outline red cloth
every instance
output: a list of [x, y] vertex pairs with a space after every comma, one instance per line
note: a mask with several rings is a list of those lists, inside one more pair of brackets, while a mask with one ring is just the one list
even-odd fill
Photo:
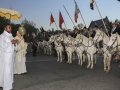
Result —
[[61, 12], [59, 12], [59, 26], [61, 30], [62, 28], [62, 24], [64, 21], [63, 17], [62, 16]]
[[50, 26], [54, 21], [55, 23], [55, 21], [52, 14], [51, 13], [50, 20]]
[[75, 22], [77, 23], [78, 16], [76, 12], [75, 11], [74, 16]]

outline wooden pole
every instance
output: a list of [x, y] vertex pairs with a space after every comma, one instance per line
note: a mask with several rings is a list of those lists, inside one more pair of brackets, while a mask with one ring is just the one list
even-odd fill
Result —
[[95, 4], [98, 11], [103, 23], [105, 28], [108, 35], [109, 36], [106, 26], [101, 14], [96, 2], [94, 1]]
[[[9, 22], [10, 21], [9, 23], [11, 23], [11, 13], [10, 16]], [[10, 9], [12, 10], [12, 5]]]
[[[80, 14], [81, 17], [85, 26], [86, 26], [86, 24], [82, 15], [81, 11], [80, 11], [79, 7], [78, 7]], [[76, 1], [74, 0], [75, 3], [77, 4]], [[77, 6], [78, 6], [78, 5]]]
[[64, 5], [63, 6], [64, 8], [72, 22], [74, 26], [75, 26], [75, 25], [68, 12]]
[[[67, 27], [64, 20], [64, 24], [67, 31]], [[59, 14], [61, 12], [59, 9]]]
[[[54, 20], [57, 30], [58, 30], [57, 24], [56, 24], [55, 20]], [[52, 14], [51, 11], [50, 13]]]

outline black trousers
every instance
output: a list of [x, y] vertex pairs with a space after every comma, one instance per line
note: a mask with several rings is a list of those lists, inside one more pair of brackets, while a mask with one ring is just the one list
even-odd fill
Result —
[[33, 56], [36, 56], [37, 48], [33, 48]]
[[67, 53], [65, 50], [64, 55], [65, 57], [63, 58], [67, 61], [68, 60]]
[[54, 53], [54, 55], [52, 56], [57, 57], [57, 53], [55, 49], [53, 49]]

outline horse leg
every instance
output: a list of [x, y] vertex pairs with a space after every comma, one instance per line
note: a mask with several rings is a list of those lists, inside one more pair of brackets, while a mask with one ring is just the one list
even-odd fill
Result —
[[88, 64], [87, 68], [90, 68], [90, 58], [91, 58], [89, 54], [87, 54], [88, 60]]
[[94, 65], [95, 64], [96, 65], [98, 54], [96, 54], [94, 55], [95, 59]]
[[110, 67], [111, 59], [111, 53], [108, 58], [107, 64], [108, 68], [106, 72], [108, 73], [110, 71]]
[[107, 59], [108, 59], [105, 53], [104, 56], [104, 61], [103, 59], [104, 63], [104, 71], [106, 71], [107, 63]]
[[80, 57], [79, 53], [77, 53], [78, 59], [78, 67], [80, 64]]
[[73, 61], [75, 61], [75, 55], [74, 51], [72, 55], [73, 57]]
[[83, 61], [82, 58], [83, 60], [82, 56], [83, 56], [81, 52], [80, 55], [80, 62], [81, 60], [80, 65], [81, 66], [83, 65]]
[[91, 62], [91, 67], [89, 68], [93, 69], [94, 65], [94, 59], [93, 61], [94, 57], [93, 59], [93, 54], [91, 54], [91, 60], [90, 58]]
[[82, 59], [84, 63], [85, 61], [85, 54], [82, 54]]
[[60, 51], [60, 63], [62, 63], [62, 51]]
[[70, 59], [70, 64], [72, 64], [72, 60], [73, 54], [72, 52], [69, 53], [70, 57], [69, 55]]
[[71, 63], [70, 62], [69, 52], [67, 52], [67, 55], [68, 59], [67, 63]]
[[57, 51], [58, 60], [56, 61], [59, 62], [60, 60], [60, 58], [59, 51]]

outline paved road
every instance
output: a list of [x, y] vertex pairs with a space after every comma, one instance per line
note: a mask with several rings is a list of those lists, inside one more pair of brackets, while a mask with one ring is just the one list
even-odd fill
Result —
[[[77, 65], [77, 58], [73, 63], [72, 65], [66, 64], [66, 60], [62, 63], [61, 64], [56, 62], [57, 58], [56, 57], [40, 54], [39, 53], [37, 57], [32, 57], [31, 55], [33, 54], [29, 53], [27, 56], [27, 68], [28, 74], [24, 75], [15, 75], [14, 89], [12, 90], [120, 90], [120, 71], [118, 68], [118, 63], [114, 63], [112, 62], [111, 70], [109, 74], [106, 74], [103, 70], [103, 57], [101, 56], [98, 58], [97, 65], [96, 64], [93, 70], [91, 70], [86, 68], [87, 64], [87, 60], [82, 67], [81, 67]], [[2, 90], [1, 88], [0, 90]]]

